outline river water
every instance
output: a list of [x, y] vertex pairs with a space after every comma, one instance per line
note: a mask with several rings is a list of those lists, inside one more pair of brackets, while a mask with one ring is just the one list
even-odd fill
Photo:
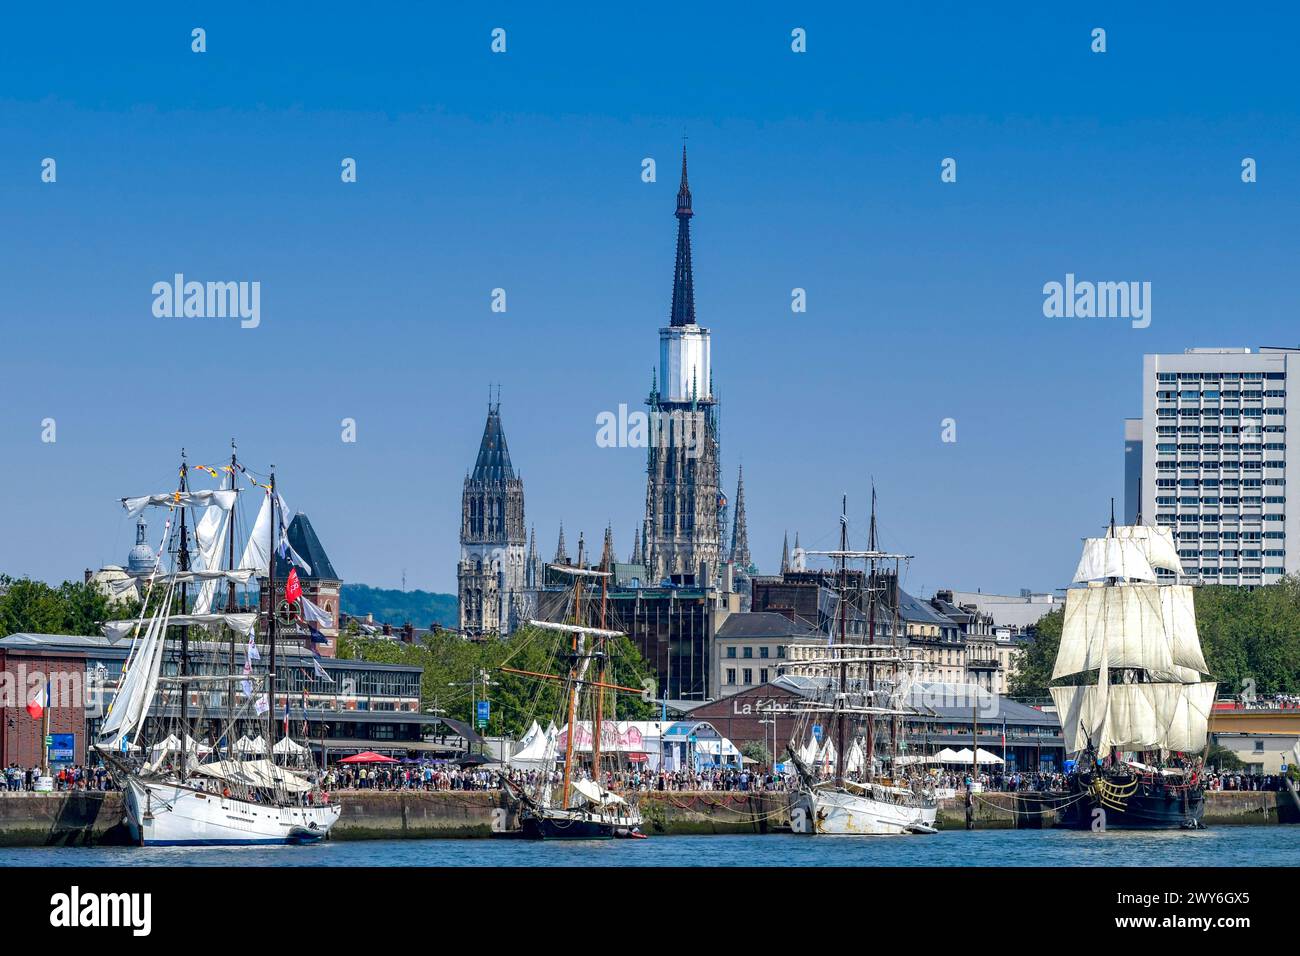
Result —
[[786, 835], [739, 835], [656, 837], [641, 841], [545, 842], [481, 839], [338, 841], [307, 847], [92, 848], [68, 847], [0, 849], [0, 866], [314, 866], [453, 867], [472, 866], [525, 867], [594, 865], [601, 866], [1132, 866], [1294, 866], [1300, 864], [1300, 825], [1222, 827], [1196, 831], [1113, 832], [1101, 834], [1060, 830], [944, 831], [934, 835], [899, 837], [815, 837]]

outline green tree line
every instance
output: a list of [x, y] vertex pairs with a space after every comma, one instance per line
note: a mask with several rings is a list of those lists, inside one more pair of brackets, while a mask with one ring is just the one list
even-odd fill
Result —
[[[1238, 694], [1251, 689], [1257, 696], [1300, 691], [1300, 577], [1291, 576], [1275, 584], [1251, 589], [1219, 585], [1197, 586], [1194, 591], [1197, 625], [1210, 676], [1220, 683], [1220, 694]], [[1026, 647], [1011, 680], [1010, 693], [1018, 697], [1048, 697], [1048, 687], [1061, 636], [1064, 608], [1049, 613], [1038, 622], [1034, 637]]]
[[[567, 673], [568, 635], [527, 626], [504, 639], [469, 641], [450, 631], [433, 632], [409, 644], [394, 639], [348, 634], [340, 636], [337, 653], [340, 658], [412, 665], [422, 667], [421, 706], [460, 721], [472, 721], [473, 700], [484, 698], [482, 675], [487, 672], [487, 698], [491, 703], [488, 735], [520, 736], [535, 719], [544, 728], [553, 719], [560, 725], [561, 689], [559, 682], [501, 671], [503, 665], [517, 670], [560, 675]], [[632, 688], [646, 687], [651, 674], [635, 645], [625, 636], [606, 642], [609, 659], [606, 682]], [[656, 716], [655, 708], [639, 695], [622, 692], [606, 696], [606, 719], [648, 719]]]

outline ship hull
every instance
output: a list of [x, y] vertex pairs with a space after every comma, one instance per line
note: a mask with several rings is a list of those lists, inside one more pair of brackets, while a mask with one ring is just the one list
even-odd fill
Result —
[[639, 831], [640, 816], [612, 819], [582, 812], [546, 811], [530, 811], [523, 814], [521, 822], [520, 836], [526, 839], [541, 840], [597, 840], [644, 837]]
[[903, 803], [878, 799], [867, 795], [832, 789], [802, 790], [792, 803], [790, 809], [792, 831], [812, 835], [898, 835], [933, 832], [938, 806]]
[[133, 840], [141, 846], [196, 846], [298, 844], [318, 842], [326, 838], [342, 809], [337, 805], [306, 807], [281, 807], [229, 798], [164, 781], [147, 781], [133, 778], [128, 781], [125, 794], [126, 824]]
[[1068, 793], [1062, 794], [1057, 815], [1057, 827], [1082, 830], [1172, 830], [1201, 828], [1205, 807], [1204, 791], [1199, 786], [1185, 787], [1171, 787], [1159, 782], [1151, 783], [1139, 781], [1131, 794], [1103, 800], [1085, 783], [1073, 778]]

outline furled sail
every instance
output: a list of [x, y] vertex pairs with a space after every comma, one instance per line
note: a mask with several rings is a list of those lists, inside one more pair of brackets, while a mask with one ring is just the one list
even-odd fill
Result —
[[1145, 545], [1140, 541], [1130, 537], [1108, 537], [1087, 538], [1074, 577], [1076, 583], [1112, 578], [1152, 582], [1156, 581], [1156, 574], [1148, 559]]
[[[196, 527], [195, 532], [201, 566], [205, 569], [219, 569], [221, 548], [233, 511], [224, 510], [215, 504], [208, 507]], [[195, 613], [206, 614], [211, 610], [217, 588], [217, 580], [207, 580], [202, 584], [193, 609]]]
[[[221, 613], [173, 615], [168, 618], [165, 626], [201, 626], [209, 628], [224, 624], [241, 633], [248, 635], [252, 634], [255, 628], [258, 616], [257, 612], [241, 612], [237, 613]], [[137, 625], [135, 620], [105, 622], [102, 626], [102, 632], [112, 640], [120, 639]]]
[[1208, 682], [1196, 684], [1167, 683], [1095, 685], [1050, 688], [1060, 718], [1067, 752], [1079, 752], [1087, 749], [1090, 743], [1102, 754], [1112, 747], [1122, 750], [1163, 750], [1186, 752], [1201, 750], [1207, 740], [1209, 716], [1214, 702], [1217, 684]]
[[233, 507], [238, 495], [236, 490], [219, 490], [179, 491], [159, 494], [121, 498], [122, 504], [132, 518], [138, 515], [148, 506], [184, 507], [194, 507], [214, 505], [228, 512]]
[[1181, 575], [1183, 570], [1171, 529], [1146, 525], [1116, 526], [1112, 531], [1113, 536], [1120, 539], [1129, 539], [1138, 543], [1152, 568], [1168, 570]]

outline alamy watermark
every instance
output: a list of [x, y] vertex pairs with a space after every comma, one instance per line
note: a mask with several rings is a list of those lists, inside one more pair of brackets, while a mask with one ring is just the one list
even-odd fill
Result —
[[653, 411], [648, 413], [638, 410], [629, 412], [628, 405], [622, 402], [616, 411], [602, 411], [595, 417], [597, 446], [603, 448], [662, 448], [683, 447], [687, 458], [698, 458], [703, 447], [706, 429], [703, 411], [678, 409], [667, 412]]
[[1115, 318], [1130, 319], [1133, 328], [1142, 329], [1149, 326], [1152, 318], [1151, 283], [1147, 281], [1094, 282], [1090, 281], [1076, 281], [1074, 273], [1066, 273], [1065, 282], [1049, 281], [1043, 287], [1043, 315], [1050, 318], [1068, 317], [1073, 318]]
[[185, 317], [208, 318], [241, 318], [241, 328], [256, 328], [260, 323], [260, 281], [186, 281], [183, 274], [177, 273], [170, 282], [165, 280], [154, 283], [151, 291], [154, 296], [153, 315], [160, 318]]

